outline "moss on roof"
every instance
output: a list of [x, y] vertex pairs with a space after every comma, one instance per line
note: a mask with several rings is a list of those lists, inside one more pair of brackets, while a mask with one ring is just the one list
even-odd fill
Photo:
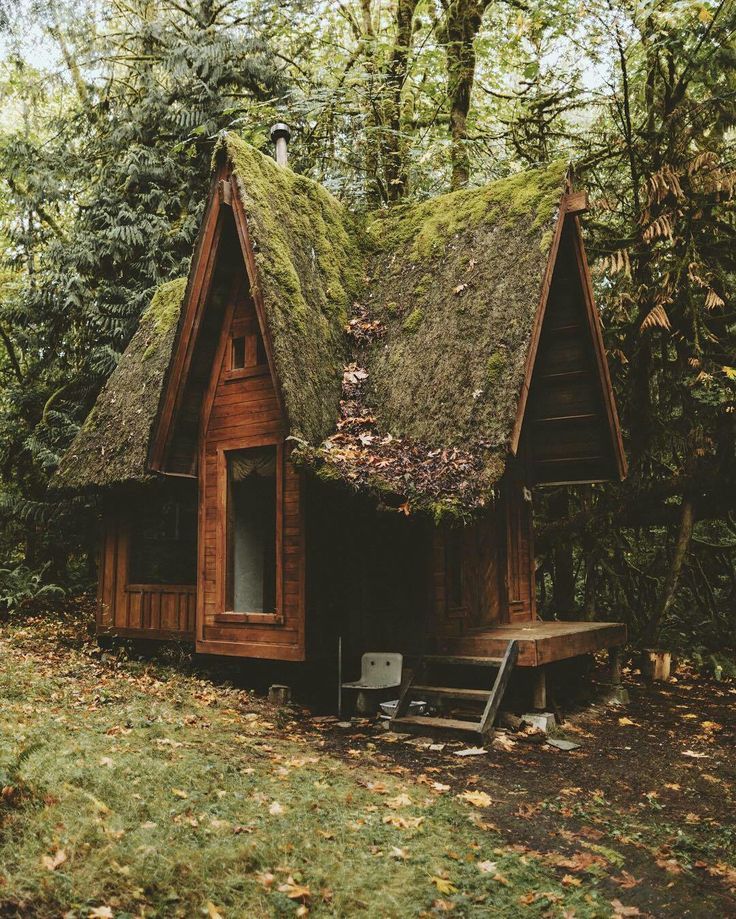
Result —
[[357, 221], [319, 184], [280, 166], [235, 135], [228, 134], [221, 140], [233, 169], [255, 252], [255, 258], [277, 371], [293, 436], [317, 444], [331, 432], [338, 414], [342, 374], [347, 358], [348, 343], [345, 333], [349, 310], [364, 280], [364, 248], [367, 241]]
[[146, 464], [150, 436], [157, 412], [163, 379], [171, 357], [177, 322], [186, 286], [186, 277], [163, 284], [155, 293], [148, 308], [143, 314], [139, 327], [99, 396], [93, 408], [63, 458], [51, 484], [53, 488], [66, 489], [99, 488], [121, 483], [145, 481], [149, 477]]
[[[321, 185], [281, 167], [231, 133], [222, 138], [216, 156], [230, 161], [247, 222], [291, 436], [301, 443], [301, 458], [356, 485], [408, 496], [414, 506], [448, 507], [460, 512], [486, 503], [504, 469], [536, 310], [565, 178], [564, 164], [528, 171], [485, 186], [383, 211], [359, 223]], [[156, 295], [137, 332], [60, 467], [55, 484], [71, 488], [106, 485], [145, 478], [148, 445], [174, 343], [176, 322], [185, 286], [182, 280], [166, 285]]]
[[[387, 487], [403, 488], [416, 504], [479, 506], [487, 502], [504, 468], [514, 424], [532, 329], [566, 176], [566, 165], [557, 162], [548, 168], [528, 171], [475, 190], [464, 190], [376, 215], [368, 228], [379, 248], [370, 268], [370, 279], [359, 305], [363, 320], [381, 324], [382, 336], [370, 346], [359, 345], [352, 359], [366, 372], [360, 403], [352, 410], [355, 418], [371, 418], [371, 442], [367, 447], [365, 431], [352, 440], [342, 432], [356, 428], [344, 419], [339, 439], [332, 438], [323, 452], [324, 460], [342, 470], [347, 478], [362, 483], [384, 476]], [[428, 460], [412, 472], [397, 461], [402, 441], [411, 452], [421, 443]], [[447, 471], [448, 448], [464, 458], [460, 474], [456, 463]], [[383, 436], [390, 433], [397, 462], [389, 462]], [[370, 461], [372, 444], [378, 461]]]

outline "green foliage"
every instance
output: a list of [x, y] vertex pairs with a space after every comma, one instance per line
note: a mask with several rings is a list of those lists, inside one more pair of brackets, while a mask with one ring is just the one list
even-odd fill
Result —
[[66, 592], [62, 586], [45, 582], [44, 577], [47, 566], [35, 572], [24, 565], [20, 564], [12, 568], [0, 568], [0, 614], [12, 615], [22, 613], [35, 613], [62, 599]]

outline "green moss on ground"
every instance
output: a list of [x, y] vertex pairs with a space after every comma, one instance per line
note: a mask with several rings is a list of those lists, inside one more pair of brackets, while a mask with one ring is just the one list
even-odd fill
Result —
[[402, 328], [405, 332], [414, 333], [419, 327], [423, 319], [423, 310], [419, 307], [415, 307], [404, 320], [402, 323]]
[[302, 902], [313, 916], [407, 917], [452, 908], [458, 916], [518, 917], [521, 895], [533, 901], [523, 907], [525, 916], [574, 915], [583, 919], [608, 916], [612, 911], [586, 878], [581, 889], [563, 885], [554, 869], [515, 851], [487, 822], [493, 813], [454, 796], [466, 786], [433, 788], [410, 773], [400, 777], [376, 767], [375, 753], [363, 745], [345, 762], [323, 751], [319, 736], [305, 727], [304, 717], [271, 708], [249, 692], [215, 684], [165, 665], [112, 659], [105, 663], [90, 655], [80, 639], [81, 625], [54, 618], [0, 629], [0, 698], [0, 776], [6, 788], [0, 803], [0, 914], [50, 919], [65, 914], [86, 917], [106, 907], [112, 917], [293, 916]]

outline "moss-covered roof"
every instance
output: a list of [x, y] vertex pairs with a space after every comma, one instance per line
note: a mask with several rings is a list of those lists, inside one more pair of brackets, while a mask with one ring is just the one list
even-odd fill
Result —
[[144, 481], [149, 477], [146, 465], [150, 436], [157, 412], [163, 379], [171, 357], [177, 322], [186, 286], [186, 278], [166, 282], [156, 291], [134, 335], [84, 423], [64, 456], [52, 481], [52, 487], [62, 489], [100, 488], [123, 483]]
[[[367, 229], [377, 246], [359, 308], [358, 329], [370, 326], [372, 343], [358, 340], [353, 361], [364, 372], [359, 393], [349, 392], [338, 433], [320, 451], [326, 461], [357, 484], [374, 484], [377, 478], [417, 503], [466, 509], [485, 503], [504, 469], [519, 400], [532, 329], [566, 176], [565, 164], [559, 163], [545, 169], [531, 170], [474, 190], [463, 190], [373, 216]], [[427, 461], [406, 467], [405, 458], [419, 447]]]
[[319, 184], [280, 166], [233, 134], [225, 135], [222, 142], [233, 171], [248, 224], [277, 372], [292, 434], [311, 443], [318, 443], [333, 430], [339, 404], [343, 368], [346, 362], [348, 342], [345, 333], [349, 310], [364, 280], [364, 235], [358, 222]]
[[[411, 505], [454, 506], [463, 511], [485, 503], [504, 469], [537, 305], [565, 178], [564, 165], [528, 171], [475, 190], [467, 190], [373, 214], [359, 223], [320, 185], [279, 166], [232, 134], [225, 136], [217, 154], [230, 162], [251, 238], [258, 279], [291, 434], [304, 461], [318, 465], [323, 474], [408, 498]], [[69, 487], [111, 484], [145, 477], [147, 448], [175, 338], [174, 320], [185, 286], [178, 280], [159, 293], [59, 470], [56, 483]], [[165, 311], [168, 322], [154, 320]]]

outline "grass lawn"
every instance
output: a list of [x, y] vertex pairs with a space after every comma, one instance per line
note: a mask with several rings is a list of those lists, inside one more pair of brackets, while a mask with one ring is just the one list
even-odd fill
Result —
[[[452, 782], [433, 761], [407, 766], [386, 757], [377, 765], [365, 740], [360, 748], [335, 749], [302, 713], [275, 709], [245, 690], [220, 685], [163, 663], [102, 659], [76, 620], [38, 619], [0, 628], [0, 914], [11, 917], [242, 916], [427, 917], [451, 911], [455, 916], [531, 916], [590, 917], [645, 915], [628, 903], [626, 885], [617, 895], [600, 887], [606, 876], [621, 871], [622, 860], [603, 845], [588, 847], [586, 858], [542, 857], [498, 826], [494, 784], [466, 771], [454, 772]], [[554, 814], [552, 798], [544, 813]]]

